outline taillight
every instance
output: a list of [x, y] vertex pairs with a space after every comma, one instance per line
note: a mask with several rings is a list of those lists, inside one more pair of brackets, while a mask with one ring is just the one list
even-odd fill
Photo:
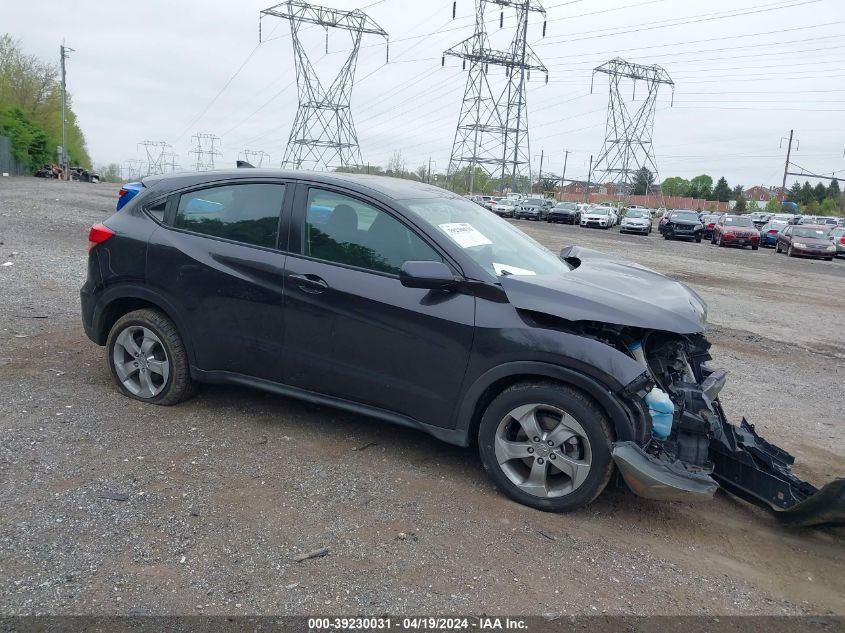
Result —
[[777, 230], [769, 230], [768, 233], [770, 235], [776, 235], [780, 232]]
[[839, 238], [839, 243], [845, 245], [845, 236], [843, 236]]
[[119, 191], [118, 194], [119, 198], [121, 198], [127, 194], [128, 192], [128, 190], [127, 189], [122, 187]]
[[104, 242], [116, 234], [103, 224], [97, 223], [90, 228], [89, 235], [89, 242], [88, 251], [90, 252], [95, 246]]

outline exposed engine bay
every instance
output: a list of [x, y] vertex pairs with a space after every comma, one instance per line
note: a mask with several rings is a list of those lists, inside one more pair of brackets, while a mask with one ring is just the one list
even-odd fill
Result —
[[647, 405], [651, 423], [650, 436], [644, 443], [620, 442], [613, 445], [613, 457], [626, 484], [640, 496], [661, 500], [710, 499], [719, 487], [749, 501], [776, 511], [782, 520], [790, 525], [803, 526], [845, 522], [845, 479], [836, 479], [819, 490], [790, 471], [795, 459], [788, 452], [762, 439], [744, 418], [738, 427], [729, 423], [718, 399], [719, 393], [726, 383], [726, 371], [708, 366], [710, 345], [703, 334], [685, 335], [586, 322], [581, 329], [581, 335], [595, 337], [627, 353], [647, 367], [647, 380], [637, 382], [635, 395]]

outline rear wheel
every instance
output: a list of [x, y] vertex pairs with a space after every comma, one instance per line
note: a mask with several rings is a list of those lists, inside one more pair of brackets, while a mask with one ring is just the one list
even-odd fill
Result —
[[717, 246], [721, 248], [721, 247], [725, 247], [724, 246], [721, 234], [719, 235], [717, 242]]
[[111, 329], [106, 345], [109, 368], [121, 392], [126, 396], [146, 402], [163, 405], [173, 405], [190, 398], [195, 394], [196, 385], [191, 378], [187, 354], [175, 324], [162, 312], [152, 309], [144, 309], [131, 312], [120, 318]]
[[794, 254], [792, 245], [790, 245], [787, 250], [787, 253], [786, 253], [788, 257], [794, 257]]
[[758, 251], [759, 246], [757, 245], [752, 244], [752, 250], [756, 251], [757, 249]]
[[702, 241], [702, 237], [699, 233], [695, 238], [696, 243], [700, 243]]
[[613, 437], [608, 419], [600, 408], [582, 392], [562, 384], [550, 382], [524, 382], [508, 388], [493, 400], [485, 412], [479, 428], [479, 450], [484, 467], [495, 483], [507, 496], [520, 503], [545, 511], [562, 512], [575, 510], [589, 504], [604, 490], [611, 476], [613, 465], [609, 447]]

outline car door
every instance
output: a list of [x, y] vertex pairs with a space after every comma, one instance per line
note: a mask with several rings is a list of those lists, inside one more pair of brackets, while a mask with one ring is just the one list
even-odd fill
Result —
[[469, 358], [473, 337], [475, 310], [475, 297], [460, 293], [407, 288], [401, 284], [397, 273], [405, 261], [435, 260], [447, 262], [457, 274], [457, 267], [389, 207], [345, 190], [324, 186], [302, 184], [298, 189], [293, 208], [291, 247], [285, 270], [285, 347], [288, 358], [286, 381], [295, 387], [400, 414], [431, 425], [449, 426]]
[[279, 239], [281, 216], [285, 195], [294, 188], [282, 181], [231, 182], [200, 186], [174, 194], [169, 199], [165, 225], [155, 231], [149, 240], [147, 262], [147, 283], [179, 308], [182, 323], [192, 344], [195, 367], [208, 372], [227, 372], [277, 381], [283, 380], [283, 349], [284, 319], [282, 291], [285, 255]]
[[791, 242], [792, 226], [788, 226], [783, 230], [782, 230], [778, 236], [778, 240], [781, 250], [786, 250]]

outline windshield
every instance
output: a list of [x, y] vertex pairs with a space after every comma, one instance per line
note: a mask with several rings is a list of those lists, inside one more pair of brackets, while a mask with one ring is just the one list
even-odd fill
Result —
[[726, 216], [724, 222], [725, 225], [729, 225], [739, 227], [752, 227], [754, 222], [748, 217]]
[[811, 228], [804, 228], [796, 227], [793, 231], [793, 237], [798, 238], [804, 238], [827, 239], [828, 235], [828, 231], [823, 229]]
[[542, 205], [544, 201], [543, 199], [539, 198], [533, 198], [526, 200], [524, 204], [529, 205]]
[[699, 217], [697, 213], [693, 212], [672, 212], [670, 215], [670, 219], [675, 219], [693, 221], [699, 221]]
[[648, 216], [647, 212], [640, 210], [628, 210], [625, 217], [630, 218], [642, 218]]
[[598, 208], [594, 208], [589, 211], [589, 214], [594, 215], [604, 215], [604, 216], [608, 215], [608, 210], [606, 209]]
[[560, 210], [577, 210], [577, 204], [573, 203], [560, 203], [555, 206], [555, 209]]
[[406, 201], [407, 207], [424, 222], [447, 237], [464, 250], [466, 254], [495, 278], [501, 275], [535, 275], [560, 274], [570, 271], [571, 267], [550, 251], [498, 216], [462, 199], [442, 198]]

